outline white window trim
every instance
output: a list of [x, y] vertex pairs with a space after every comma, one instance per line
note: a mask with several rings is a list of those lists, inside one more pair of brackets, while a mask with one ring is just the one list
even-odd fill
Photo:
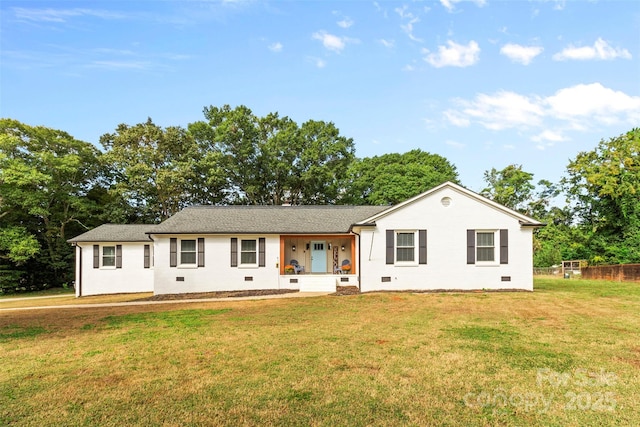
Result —
[[[500, 233], [499, 229], [475, 229], [475, 265], [481, 267], [487, 267], [500, 266], [500, 252], [499, 254], [500, 246]], [[493, 254], [493, 261], [482, 261], [478, 260], [478, 248], [480, 247], [478, 244], [478, 233], [493, 233], [494, 237]]]
[[[100, 245], [100, 269], [109, 270], [114, 270], [116, 269], [117, 257], [117, 252], [116, 245]], [[112, 247], [113, 249], [113, 264], [112, 266], [106, 265], [104, 265], [104, 248], [108, 248], [106, 247]]]
[[[403, 267], [415, 267], [419, 266], [419, 251], [418, 253], [419, 240], [418, 229], [413, 229], [411, 230], [394, 230], [394, 266]], [[413, 257], [413, 261], [397, 261], [398, 238], [398, 234], [407, 234], [410, 233], [414, 235]]]
[[[238, 240], [238, 263], [237, 268], [244, 269], [255, 269], [259, 268], [259, 237], [248, 237], [242, 238], [241, 236]], [[255, 252], [254, 250], [255, 255], [256, 263], [242, 263], [242, 241], [254, 241], [255, 243]], [[250, 253], [247, 250], [246, 253]]]
[[[178, 259], [177, 268], [184, 269], [198, 269], [198, 254], [197, 239], [191, 239], [185, 238], [187, 239], [177, 239], [177, 254]], [[195, 263], [182, 263], [182, 241], [195, 241]]]

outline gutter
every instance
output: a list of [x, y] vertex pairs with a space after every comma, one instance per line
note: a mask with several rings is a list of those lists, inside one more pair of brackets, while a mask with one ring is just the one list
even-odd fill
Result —
[[531, 227], [533, 228], [544, 227], [548, 224], [546, 223], [537, 223], [525, 222], [519, 221], [521, 227]]

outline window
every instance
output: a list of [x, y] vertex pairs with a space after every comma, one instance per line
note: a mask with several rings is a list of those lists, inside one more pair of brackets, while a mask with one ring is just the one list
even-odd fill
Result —
[[247, 267], [266, 267], [266, 239], [262, 237], [255, 239], [241, 239], [238, 246], [238, 238], [234, 237], [230, 239], [230, 267], [236, 267], [240, 266]]
[[477, 244], [476, 245], [476, 260], [479, 262], [491, 262], [495, 261], [495, 232], [477, 232], [476, 237]]
[[412, 232], [398, 232], [396, 236], [397, 237], [396, 252], [396, 262], [414, 262], [415, 258], [415, 234]]
[[240, 264], [257, 264], [257, 247], [256, 240], [241, 240], [241, 249]]
[[181, 240], [180, 253], [180, 264], [196, 264], [196, 240]]
[[144, 259], [143, 267], [146, 269], [150, 268], [151, 264], [151, 256], [150, 245], [146, 244], [144, 247], [143, 251]]
[[122, 245], [108, 246], [102, 246], [97, 244], [93, 246], [93, 269], [104, 268], [108, 269], [113, 268], [119, 269], [122, 268]]
[[116, 267], [116, 246], [102, 246], [102, 267]]
[[493, 230], [481, 230], [467, 229], [467, 264], [477, 264], [489, 265], [508, 264], [509, 255], [508, 238], [509, 233], [507, 229]]
[[400, 231], [396, 230], [386, 230], [386, 264], [390, 264], [416, 266], [419, 264], [427, 264], [427, 230], [420, 230], [410, 231], [404, 230]]

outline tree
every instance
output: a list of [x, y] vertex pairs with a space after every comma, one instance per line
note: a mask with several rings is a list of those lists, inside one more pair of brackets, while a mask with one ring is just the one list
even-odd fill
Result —
[[403, 154], [392, 153], [359, 160], [353, 163], [349, 169], [350, 182], [347, 193], [343, 201], [352, 204], [385, 205], [396, 204], [447, 181], [458, 183], [458, 174], [455, 166], [441, 156], [416, 149]]
[[300, 127], [288, 117], [281, 117], [276, 113], [271, 113], [264, 117], [257, 117], [247, 106], [239, 106], [233, 109], [228, 104], [220, 108], [212, 106], [204, 109], [205, 121], [189, 124], [189, 130], [200, 146], [207, 148], [207, 152], [216, 154], [219, 167], [226, 178], [226, 202], [237, 204], [254, 204], [271, 205], [286, 202], [298, 204], [336, 203], [342, 194], [348, 166], [355, 158], [353, 141], [340, 135], [334, 124], [320, 121], [308, 121]]
[[193, 137], [184, 129], [180, 127], [160, 128], [149, 118], [146, 122], [131, 126], [121, 123], [113, 134], [103, 134], [100, 140], [106, 151], [102, 158], [103, 162], [112, 172], [110, 179], [110, 189], [112, 194], [129, 204], [138, 215], [137, 221], [148, 222], [156, 222], [166, 219], [188, 205], [195, 203], [216, 203], [220, 198], [218, 187], [209, 185], [219, 176], [215, 173], [209, 173], [202, 159], [209, 160], [198, 147]]
[[517, 210], [523, 213], [528, 213], [528, 208], [527, 203], [532, 197], [532, 193], [535, 187], [532, 183], [533, 174], [523, 171], [521, 165], [512, 164], [499, 171], [494, 168], [484, 173], [484, 179], [488, 186], [482, 190], [480, 194], [494, 201], [512, 209]]
[[84, 222], [96, 207], [85, 196], [98, 183], [101, 173], [98, 160], [100, 152], [92, 145], [75, 139], [65, 132], [44, 127], [32, 127], [11, 119], [0, 119], [0, 250], [2, 254], [2, 270], [20, 271], [23, 278], [28, 271], [31, 277], [25, 280], [31, 286], [58, 285], [72, 280], [72, 270], [73, 250], [66, 242], [67, 235], [85, 229]]
[[35, 256], [40, 250], [40, 246], [35, 236], [27, 231], [25, 227], [7, 226], [0, 229], [0, 259], [9, 260], [18, 265], [22, 264]]
[[568, 165], [567, 174], [562, 183], [570, 201], [574, 203], [576, 219], [579, 225], [590, 232], [589, 245], [593, 257], [605, 262], [617, 263], [640, 262], [640, 128], [635, 128], [630, 131], [607, 141], [602, 140], [593, 151], [579, 153]]

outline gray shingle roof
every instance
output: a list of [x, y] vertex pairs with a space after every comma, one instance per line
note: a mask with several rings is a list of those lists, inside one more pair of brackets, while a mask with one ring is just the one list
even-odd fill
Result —
[[73, 238], [68, 240], [68, 242], [147, 242], [152, 241], [146, 233], [155, 225], [145, 224], [104, 224]]
[[151, 227], [148, 231], [158, 234], [177, 234], [181, 233], [220, 234], [230, 233], [245, 234], [321, 234], [344, 233], [348, 232], [351, 225], [370, 217], [390, 207], [387, 206], [332, 206], [199, 206], [186, 208], [158, 225]]

